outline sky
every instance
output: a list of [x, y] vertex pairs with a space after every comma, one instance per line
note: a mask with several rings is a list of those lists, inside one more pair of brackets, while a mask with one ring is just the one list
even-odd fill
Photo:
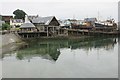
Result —
[[56, 16], [58, 20], [59, 19], [74, 19], [72, 18], [79, 19], [83, 19], [87, 17], [95, 17], [101, 20], [109, 19], [110, 18], [114, 18], [117, 22], [118, 20], [118, 1], [120, 0], [0, 0], [0, 14], [3, 15], [14, 15], [12, 14], [16, 9], [20, 9], [24, 11], [29, 15], [33, 15], [46, 16]]
[[118, 8], [118, 12], [119, 16], [118, 15], [118, 20], [120, 23], [120, 2], [119, 0]]

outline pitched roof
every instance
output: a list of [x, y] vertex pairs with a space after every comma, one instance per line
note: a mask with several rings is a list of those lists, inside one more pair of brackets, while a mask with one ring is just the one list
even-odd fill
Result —
[[35, 26], [31, 23], [25, 23], [21, 25], [20, 28], [34, 28]]
[[25, 17], [25, 23], [24, 23], [19, 27], [22, 28], [34, 28], [35, 27], [29, 20], [27, 14]]
[[48, 17], [38, 17], [33, 19], [32, 22], [33, 23], [42, 23], [46, 25], [50, 25], [49, 24], [51, 21], [55, 16], [50, 16]]

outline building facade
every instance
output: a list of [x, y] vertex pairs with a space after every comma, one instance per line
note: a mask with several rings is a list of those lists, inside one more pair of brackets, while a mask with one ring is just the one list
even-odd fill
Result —
[[10, 19], [13, 19], [13, 16], [11, 15], [2, 15], [2, 21], [6, 21], [4, 22], [10, 24]]
[[10, 25], [12, 29], [15, 29], [20, 27], [24, 22], [22, 19], [10, 19]]
[[56, 35], [59, 28], [60, 28], [60, 24], [58, 20], [57, 20], [55, 16], [50, 16], [48, 17], [38, 17], [31, 20], [34, 25], [35, 25], [39, 32], [47, 32], [47, 36]]

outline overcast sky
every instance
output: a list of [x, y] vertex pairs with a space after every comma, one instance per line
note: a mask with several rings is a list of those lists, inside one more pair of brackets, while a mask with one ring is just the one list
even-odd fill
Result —
[[59, 19], [65, 19], [69, 18], [84, 19], [86, 17], [97, 17], [98, 19], [98, 15], [99, 13], [99, 18], [102, 19], [114, 18], [117, 22], [118, 18], [118, 0], [0, 0], [1, 3], [0, 8], [0, 14], [5, 15], [12, 15], [13, 11], [17, 10], [15, 9], [20, 9], [25, 11], [28, 15], [36, 15], [38, 14], [40, 16], [55, 16]]

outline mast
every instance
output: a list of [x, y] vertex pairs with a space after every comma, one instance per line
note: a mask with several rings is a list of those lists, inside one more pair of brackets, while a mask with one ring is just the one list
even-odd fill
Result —
[[100, 15], [99, 11], [98, 10], [98, 22], [100, 17], [99, 15]]

